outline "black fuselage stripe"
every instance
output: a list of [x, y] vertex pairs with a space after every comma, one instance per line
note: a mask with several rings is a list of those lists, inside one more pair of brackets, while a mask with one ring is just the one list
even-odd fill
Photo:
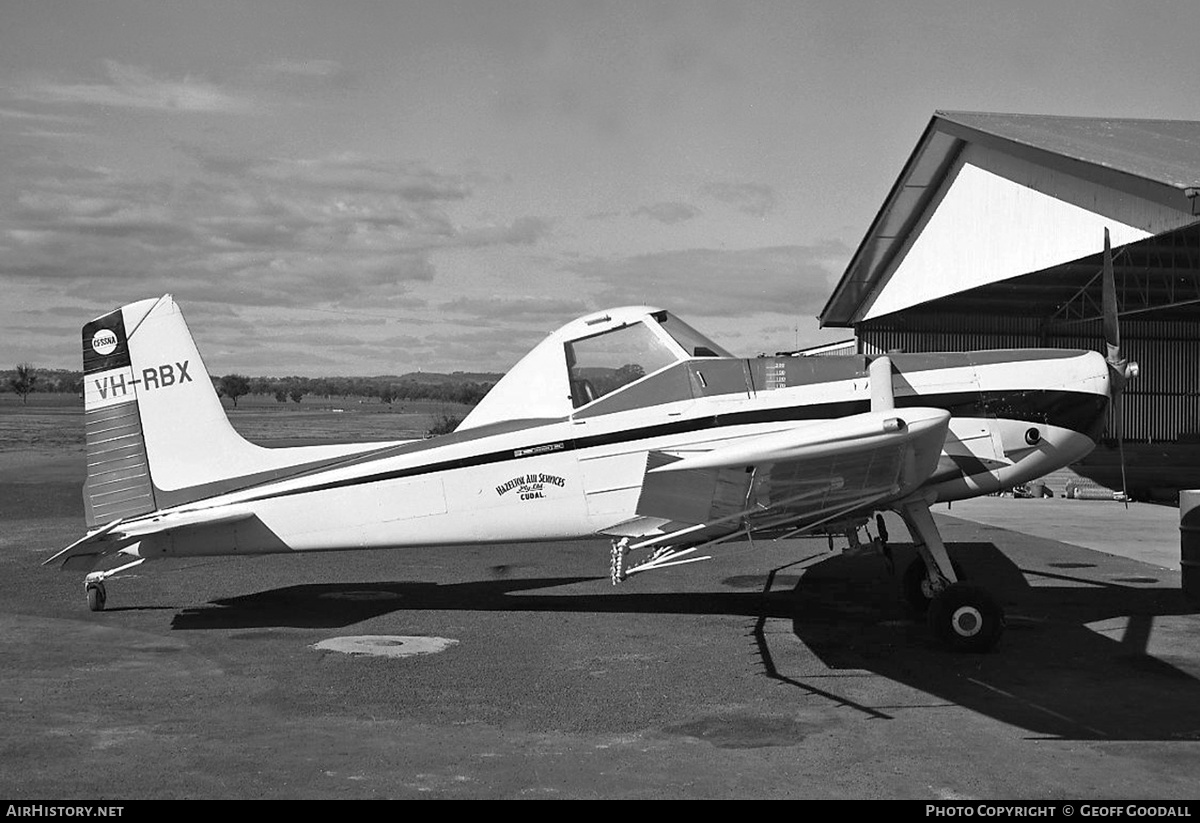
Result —
[[[775, 422], [833, 419], [870, 411], [869, 399], [748, 411], [701, 417], [650, 426], [570, 439], [554, 440], [491, 452], [265, 494], [246, 501], [251, 502], [406, 478], [551, 454], [720, 428]], [[1066, 428], [1097, 439], [1107, 406], [1108, 397], [1091, 393], [1056, 390], [1039, 390], [1020, 392], [968, 392], [895, 398], [897, 407], [943, 408], [956, 417], [979, 418], [1009, 418]]]

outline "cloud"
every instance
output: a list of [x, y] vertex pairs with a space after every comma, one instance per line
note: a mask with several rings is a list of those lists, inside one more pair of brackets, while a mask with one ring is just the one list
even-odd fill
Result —
[[339, 61], [326, 59], [282, 59], [262, 66], [264, 72], [278, 75], [298, 77], [319, 77], [323, 78], [332, 77], [344, 73], [344, 68]]
[[526, 216], [517, 219], [507, 225], [479, 227], [462, 231], [460, 235], [463, 242], [467, 245], [474, 247], [500, 245], [532, 245], [547, 236], [550, 231], [550, 224], [541, 218]]
[[749, 183], [711, 183], [702, 187], [702, 194], [717, 200], [752, 216], [763, 217], [776, 207], [778, 200], [778, 195], [772, 187], [763, 184]]
[[502, 324], [485, 324], [472, 329], [452, 328], [430, 334], [419, 341], [415, 341], [403, 354], [409, 363], [440, 363], [449, 369], [490, 371], [496, 368], [508, 369], [545, 337], [542, 330], [521, 327], [515, 328]]
[[144, 244], [162, 246], [173, 245], [187, 240], [194, 235], [192, 228], [175, 220], [169, 209], [150, 197], [111, 196], [95, 193], [89, 196], [73, 195], [66, 191], [37, 190], [25, 192], [18, 196], [12, 218], [21, 228], [15, 230], [18, 236], [24, 231], [26, 237], [41, 236], [82, 239], [88, 237], [137, 238]]
[[536, 216], [522, 216], [502, 224], [461, 225], [451, 211], [472, 196], [474, 180], [467, 176], [440, 173], [421, 165], [346, 154], [302, 159], [221, 156], [192, 149], [186, 155], [200, 166], [200, 176], [147, 180], [131, 173], [62, 168], [53, 175], [26, 180], [13, 199], [0, 205], [0, 278], [60, 283], [67, 292], [114, 300], [145, 297], [135, 286], [156, 294], [171, 290], [184, 299], [256, 305], [295, 306], [325, 302], [392, 302], [406, 296], [412, 284], [429, 282], [437, 275], [433, 256], [441, 251], [535, 244], [550, 232], [550, 223]]
[[107, 81], [92, 83], [74, 83], [39, 80], [11, 90], [18, 98], [46, 104], [73, 104], [179, 112], [217, 112], [232, 113], [253, 111], [251, 99], [231, 92], [203, 79], [187, 76], [181, 79], [172, 79], [156, 76], [146, 69], [106, 59], [104, 63]]
[[508, 322], [552, 323], [556, 327], [595, 308], [586, 301], [575, 299], [546, 297], [488, 298], [468, 298], [464, 297], [439, 304], [438, 308], [441, 312], [465, 315], [479, 319]]
[[630, 212], [630, 216], [647, 216], [656, 221], [670, 225], [693, 219], [701, 214], [699, 210], [687, 204], [678, 202], [660, 202], [652, 205], [639, 207]]
[[588, 220], [605, 221], [620, 217], [622, 216], [622, 213], [618, 211], [602, 211], [589, 213], [584, 216], [584, 219]]
[[23, 121], [39, 123], [48, 123], [69, 124], [84, 122], [78, 118], [67, 115], [57, 115], [28, 111], [23, 109], [0, 106], [0, 118], [16, 121]]
[[841, 242], [831, 241], [813, 246], [785, 246], [740, 250], [695, 249], [647, 254], [614, 260], [594, 259], [574, 264], [572, 270], [601, 287], [595, 297], [604, 305], [646, 304], [661, 306], [687, 316], [732, 316], [754, 312], [777, 312], [784, 306], [790, 314], [815, 314], [824, 303], [832, 284], [852, 252]]
[[[262, 179], [284, 183], [296, 182], [309, 187], [390, 194], [411, 203], [461, 201], [471, 193], [471, 181], [465, 177], [438, 173], [418, 163], [385, 161], [353, 153], [340, 153], [318, 158], [270, 158], [251, 162], [241, 161], [240, 169]], [[220, 160], [208, 154], [207, 159], [211, 164]]]
[[316, 58], [285, 58], [261, 65], [249, 71], [249, 81], [259, 88], [299, 99], [342, 92], [361, 87], [362, 77], [337, 60]]
[[419, 253], [377, 255], [337, 253], [312, 254], [280, 252], [217, 256], [201, 264], [186, 276], [170, 275], [175, 284], [171, 289], [185, 299], [233, 303], [241, 305], [300, 307], [318, 303], [335, 303], [370, 294], [404, 292], [410, 283], [433, 280], [435, 269], [426, 256]]

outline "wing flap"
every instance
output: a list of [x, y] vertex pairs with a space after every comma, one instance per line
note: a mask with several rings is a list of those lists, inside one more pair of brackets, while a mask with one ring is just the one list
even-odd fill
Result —
[[650, 452], [636, 513], [640, 515], [651, 514], [655, 517], [692, 524], [738, 512], [744, 508], [751, 477], [744, 469], [714, 468], [702, 468], [671, 472], [670, 474], [656, 473], [656, 469], [679, 462], [675, 457], [658, 452]]

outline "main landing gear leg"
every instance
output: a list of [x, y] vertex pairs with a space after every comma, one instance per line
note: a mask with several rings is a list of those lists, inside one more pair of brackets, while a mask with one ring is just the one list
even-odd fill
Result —
[[928, 506], [924, 501], [913, 501], [903, 505], [900, 512], [914, 540], [919, 555], [905, 572], [903, 581], [906, 599], [918, 614], [925, 613], [931, 629], [939, 640], [954, 651], [987, 652], [996, 644], [1004, 628], [1004, 616], [1001, 608], [983, 588], [963, 582], [961, 571], [949, 556]]

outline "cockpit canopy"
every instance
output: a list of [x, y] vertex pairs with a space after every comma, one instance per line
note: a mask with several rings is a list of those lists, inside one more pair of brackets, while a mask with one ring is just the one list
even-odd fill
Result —
[[689, 357], [731, 357], [728, 353], [681, 320], [660, 310], [651, 312], [637, 322], [624, 324], [586, 337], [568, 341], [564, 344], [573, 406], [577, 408], [645, 376]]
[[663, 370], [679, 362], [695, 358], [730, 357], [734, 356], [681, 320], [660, 309], [642, 306], [615, 309], [575, 320], [548, 336], [505, 375], [459, 426], [459, 430], [507, 420], [537, 418], [562, 418], [579, 408], [622, 387]]

